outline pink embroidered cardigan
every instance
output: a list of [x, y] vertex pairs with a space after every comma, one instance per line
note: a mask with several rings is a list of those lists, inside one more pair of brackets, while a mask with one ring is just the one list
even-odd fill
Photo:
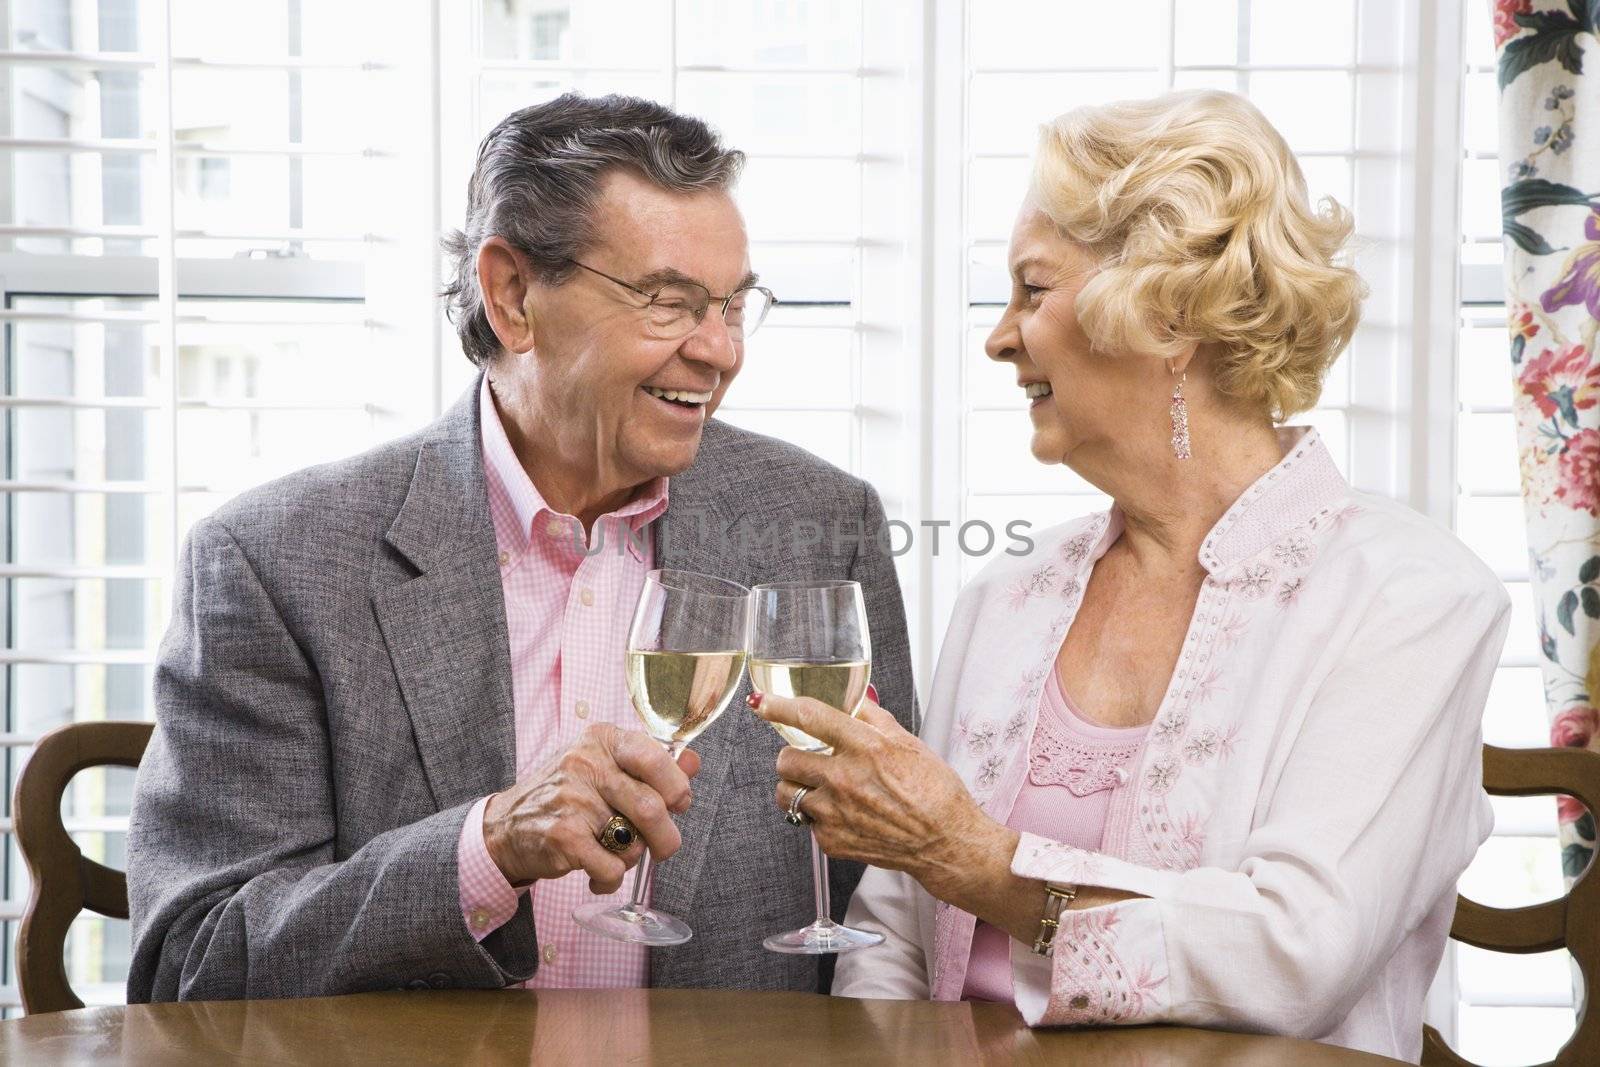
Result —
[[[1492, 828], [1492, 811], [1481, 786], [1480, 719], [1506, 630], [1510, 602], [1493, 574], [1450, 534], [1396, 502], [1352, 491], [1313, 430], [1280, 430], [1284, 457], [1225, 512], [1200, 548], [1199, 561], [1207, 572], [1177, 665], [1128, 788], [1109, 811], [1102, 851], [1083, 851], [1025, 832], [1011, 862], [1019, 876], [1126, 890], [1142, 898], [1068, 913], [1051, 960], [1011, 942], [1016, 1005], [1030, 1025], [1169, 1022], [1306, 1037], [1414, 1061], [1420, 1053], [1423, 1001], [1447, 941], [1457, 879]], [[1116, 510], [1041, 533], [1030, 556], [1000, 558], [961, 592], [941, 653], [922, 738], [954, 767], [989, 814], [1003, 821], [1022, 783], [1039, 695], [1095, 563], [1121, 531]], [[909, 876], [872, 868], [852, 899], [848, 922], [886, 933], [885, 946], [840, 957], [833, 993], [861, 997], [958, 999], [976, 919], [927, 895]]]

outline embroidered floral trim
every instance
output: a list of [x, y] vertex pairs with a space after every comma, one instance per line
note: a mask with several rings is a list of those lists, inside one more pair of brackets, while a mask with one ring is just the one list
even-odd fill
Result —
[[1142, 748], [1142, 738], [1130, 741], [1086, 738], [1071, 734], [1053, 715], [1041, 713], [1029, 751], [1029, 778], [1035, 785], [1064, 785], [1074, 796], [1083, 797], [1098, 791], [1117, 788], [1129, 779], [1127, 765]]
[[1257, 601], [1270, 592], [1276, 578], [1276, 570], [1271, 566], [1261, 562], [1253, 562], [1245, 565], [1234, 579], [1232, 585], [1239, 596], [1248, 601]]
[[1060, 554], [1065, 562], [1072, 565], [1080, 564], [1087, 559], [1100, 535], [1096, 530], [1092, 529], [1074, 536], [1062, 544]]
[[1028, 717], [1024, 711], [1019, 708], [1007, 721], [1004, 727], [1003, 738], [1006, 745], [1015, 746], [1022, 740], [1028, 726]]
[[[1054, 564], [1046, 563], [1035, 570], [1025, 578], [1016, 580], [1007, 587], [1005, 594], [1005, 601], [1012, 612], [1019, 612], [1034, 598], [1046, 596], [1053, 592], [1060, 573]], [[1067, 590], [1078, 588], [1077, 580], [1069, 577], [1066, 587], [1061, 591], [1063, 596], [1069, 598], [1072, 594]]]
[[1219, 692], [1223, 691], [1227, 688], [1220, 683], [1221, 673], [1220, 669], [1211, 669], [1205, 677], [1196, 683], [1193, 693], [1193, 703], [1204, 703], [1210, 700]]
[[989, 750], [994, 744], [996, 732], [993, 723], [988, 721], [983, 721], [971, 727], [966, 734], [966, 744], [972, 752], [980, 754]]
[[1365, 509], [1361, 504], [1350, 503], [1327, 509], [1307, 521], [1307, 527], [1314, 531], [1326, 529], [1330, 530], [1338, 528], [1351, 518], [1364, 513]]
[[1241, 732], [1238, 723], [1232, 723], [1218, 738], [1218, 753], [1221, 760], [1225, 761], [1234, 755], [1237, 741]]
[[976, 773], [975, 780], [979, 789], [987, 791], [993, 789], [998, 782], [1001, 773], [1005, 765], [1005, 754], [1001, 752], [993, 752], [985, 756]]
[[976, 717], [972, 708], [969, 707], [961, 711], [957, 717], [956, 728], [956, 736], [964, 741], [971, 733], [974, 727], [973, 722]]
[[1205, 836], [1205, 821], [1196, 813], [1192, 812], [1184, 816], [1179, 825], [1179, 840], [1196, 858], [1196, 864], [1204, 846]]
[[1231, 649], [1241, 640], [1248, 628], [1247, 618], [1241, 613], [1232, 613], [1221, 625], [1217, 634], [1217, 647], [1225, 651]]
[[1023, 862], [1027, 870], [1045, 872], [1049, 878], [1071, 883], [1096, 882], [1103, 874], [1103, 857], [1101, 853], [1086, 850], [1060, 842], [1044, 841], [1034, 846]]
[[1155, 795], [1160, 796], [1168, 792], [1180, 774], [1180, 766], [1177, 761], [1169, 757], [1165, 757], [1152, 762], [1146, 774], [1147, 788]]
[[1309, 539], [1300, 534], [1293, 534], [1273, 547], [1273, 556], [1280, 564], [1295, 569], [1302, 569], [1309, 565], [1315, 556], [1315, 548]]
[[1012, 692], [1013, 701], [1023, 705], [1032, 705], [1042, 692], [1045, 678], [1049, 667], [1037, 666], [1023, 672]]
[[1291, 606], [1297, 602], [1304, 585], [1303, 578], [1293, 578], [1281, 584], [1276, 593], [1276, 599], [1279, 605], [1285, 607]]
[[1169, 746], [1181, 738], [1188, 725], [1188, 715], [1177, 711], [1169, 713], [1157, 721], [1152, 728], [1150, 736], [1152, 741], [1161, 746]]
[[1053, 564], [1045, 564], [1033, 572], [1028, 581], [1029, 595], [1042, 596], [1050, 592], [1054, 585], [1058, 572]]
[[1123, 830], [1108, 829], [1107, 852], [1157, 869], [1186, 870], [1199, 865], [1206, 804], [1192, 822], [1181, 823], [1167, 811], [1167, 794], [1173, 794], [1188, 767], [1197, 767], [1221, 758], [1225, 742], [1219, 726], [1200, 723], [1195, 710], [1217, 702], [1217, 697], [1227, 691], [1224, 668], [1217, 664], [1217, 651], [1241, 640], [1253, 618], [1252, 610], [1229, 602], [1234, 593], [1250, 594], [1253, 580], [1264, 593], [1269, 592], [1278, 572], [1271, 564], [1254, 561], [1236, 570], [1230, 580], [1217, 579], [1204, 584], [1166, 703], [1151, 728], [1151, 749], [1136, 772], [1135, 815]]
[[1027, 583], [1021, 579], [1007, 587], [1005, 595], [1005, 602], [1013, 613], [1020, 612], [1026, 605], [1029, 599], [1035, 595]]
[[1185, 743], [1183, 751], [1185, 761], [1191, 765], [1199, 765], [1208, 761], [1216, 756], [1222, 742], [1216, 730], [1208, 727], [1198, 732]]
[[1141, 960], [1136, 970], [1125, 963], [1118, 950], [1118, 909], [1071, 911], [1063, 915], [1057, 942], [1056, 958], [1047, 1020], [1052, 1024], [1128, 1022], [1138, 1019], [1157, 1008], [1157, 992], [1167, 979], [1156, 973], [1153, 963]]

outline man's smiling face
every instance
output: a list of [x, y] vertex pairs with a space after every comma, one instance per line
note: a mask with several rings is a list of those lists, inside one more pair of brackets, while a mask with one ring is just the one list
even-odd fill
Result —
[[[579, 441], [592, 450], [598, 467], [634, 484], [684, 471], [694, 460], [705, 419], [716, 410], [743, 361], [743, 338], [728, 329], [715, 299], [700, 324], [685, 336], [664, 340], [652, 335], [646, 298], [588, 270], [577, 269], [558, 286], [533, 285], [526, 294], [534, 348], [519, 358], [538, 360], [537, 380], [542, 409], [559, 413], [565, 452]], [[727, 191], [671, 192], [623, 169], [605, 178], [593, 212], [594, 241], [581, 257], [585, 265], [650, 293], [673, 281], [694, 281], [720, 297], [752, 282], [744, 221]]]

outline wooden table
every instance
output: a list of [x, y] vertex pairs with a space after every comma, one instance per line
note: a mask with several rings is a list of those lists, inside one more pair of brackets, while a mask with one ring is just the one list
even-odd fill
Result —
[[491, 1064], [795, 1064], [821, 1065], [918, 1063], [1090, 1064], [1096, 1067], [1176, 1067], [1183, 1065], [1377, 1065], [1397, 1062], [1308, 1042], [1167, 1027], [1030, 1032], [1011, 1007], [994, 1004], [862, 1001], [809, 994], [707, 990], [385, 992], [300, 1000], [209, 1002], [84, 1009], [0, 1022], [0, 1064], [446, 1064], [457, 1067]]

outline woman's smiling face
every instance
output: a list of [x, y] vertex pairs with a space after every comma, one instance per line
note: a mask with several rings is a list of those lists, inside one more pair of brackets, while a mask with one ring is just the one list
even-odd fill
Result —
[[1064, 236], [1030, 198], [1023, 203], [1011, 235], [1008, 256], [1012, 292], [1006, 309], [985, 344], [990, 359], [1014, 365], [1018, 383], [1025, 391], [1033, 428], [1031, 451], [1043, 463], [1064, 463], [1089, 478], [1113, 452], [1126, 459], [1130, 444], [1140, 448], [1153, 433], [1158, 443], [1171, 393], [1166, 366], [1160, 360], [1095, 351], [1076, 317], [1076, 296], [1098, 268], [1090, 250]]

